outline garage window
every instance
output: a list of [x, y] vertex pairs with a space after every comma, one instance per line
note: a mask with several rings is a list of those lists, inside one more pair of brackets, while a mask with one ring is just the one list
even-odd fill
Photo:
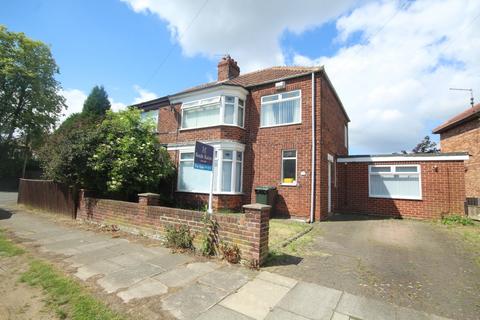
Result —
[[419, 165], [369, 165], [369, 197], [382, 198], [411, 199], [418, 200], [422, 199], [421, 188], [421, 172]]

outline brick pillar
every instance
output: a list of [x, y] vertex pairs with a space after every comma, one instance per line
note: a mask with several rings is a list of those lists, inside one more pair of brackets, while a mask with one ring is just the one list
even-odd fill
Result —
[[160, 195], [155, 193], [140, 193], [142, 194], [138, 194], [139, 200], [139, 204], [143, 206], [156, 206], [160, 205]]
[[242, 206], [247, 222], [247, 230], [253, 234], [253, 236], [250, 240], [251, 242], [251, 249], [250, 254], [254, 264], [262, 265], [267, 257], [268, 253], [269, 224], [269, 219], [271, 207], [272, 206], [260, 204], [250, 204]]

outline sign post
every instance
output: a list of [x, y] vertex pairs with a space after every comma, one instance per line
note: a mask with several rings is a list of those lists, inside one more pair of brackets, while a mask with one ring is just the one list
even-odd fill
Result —
[[194, 162], [194, 169], [205, 170], [211, 172], [210, 187], [208, 206], [208, 214], [212, 214], [213, 210], [212, 209], [213, 187], [213, 164], [214, 150], [213, 146], [208, 145], [197, 141], [195, 145]]

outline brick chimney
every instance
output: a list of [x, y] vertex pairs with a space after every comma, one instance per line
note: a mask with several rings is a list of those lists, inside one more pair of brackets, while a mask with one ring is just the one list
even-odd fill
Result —
[[218, 66], [218, 81], [223, 81], [231, 79], [239, 76], [240, 72], [240, 68], [238, 66], [236, 61], [229, 56], [231, 55], [226, 55], [219, 61]]

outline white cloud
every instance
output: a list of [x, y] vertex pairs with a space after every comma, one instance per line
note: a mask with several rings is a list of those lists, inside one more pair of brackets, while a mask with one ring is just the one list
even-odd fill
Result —
[[87, 98], [87, 94], [80, 90], [76, 89], [63, 89], [60, 93], [66, 100], [66, 104], [68, 108], [62, 112], [62, 117], [61, 115], [60, 121], [62, 121], [70, 115], [74, 113], [81, 112], [83, 107], [84, 102]]
[[350, 127], [351, 146], [357, 151], [368, 152], [392, 152], [411, 148], [425, 135], [430, 133], [433, 124], [437, 124], [468, 107], [469, 98], [467, 94], [449, 91], [449, 87], [462, 87], [473, 88], [480, 95], [480, 35], [477, 31], [480, 27], [480, 19], [473, 20], [480, 12], [480, 2], [467, 0], [461, 1], [455, 0], [447, 1], [426, 0], [412, 2], [408, 8], [400, 9], [397, 2], [387, 1], [368, 3], [337, 20], [340, 41], [344, 41], [359, 31], [363, 37], [361, 44], [349, 46], [345, 45], [338, 53], [331, 57], [312, 58], [296, 55], [293, 61], [297, 64], [324, 64], [327, 71], [352, 120]]
[[137, 85], [134, 85], [134, 89], [137, 93], [138, 95], [134, 100], [134, 102], [135, 104], [151, 100], [158, 98], [158, 95], [145, 89], [144, 89]]
[[285, 64], [285, 58], [280, 41], [281, 36], [286, 30], [299, 34], [307, 30], [320, 25], [338, 16], [359, 1], [349, 0], [325, 1], [306, 0], [288, 1], [268, 0], [260, 1], [256, 0], [236, 1], [210, 0], [196, 16], [205, 1], [134, 0], [121, 0], [128, 3], [135, 12], [155, 14], [167, 23], [173, 40], [181, 45], [184, 54], [188, 56], [201, 55], [217, 59], [219, 55], [228, 53], [236, 59], [244, 72], [267, 66]]
[[[84, 101], [85, 101], [88, 95], [84, 91], [77, 89], [66, 89], [61, 91], [61, 95], [65, 97], [68, 109], [63, 111], [63, 114], [60, 120], [60, 122], [64, 120], [71, 114], [81, 112], [83, 108]], [[137, 95], [130, 104], [125, 103], [117, 101], [111, 97], [108, 98], [111, 104], [111, 110], [115, 111], [115, 112], [126, 109], [127, 105], [138, 103], [154, 99], [158, 97], [156, 94], [140, 87], [141, 86], [135, 85], [133, 87]]]

